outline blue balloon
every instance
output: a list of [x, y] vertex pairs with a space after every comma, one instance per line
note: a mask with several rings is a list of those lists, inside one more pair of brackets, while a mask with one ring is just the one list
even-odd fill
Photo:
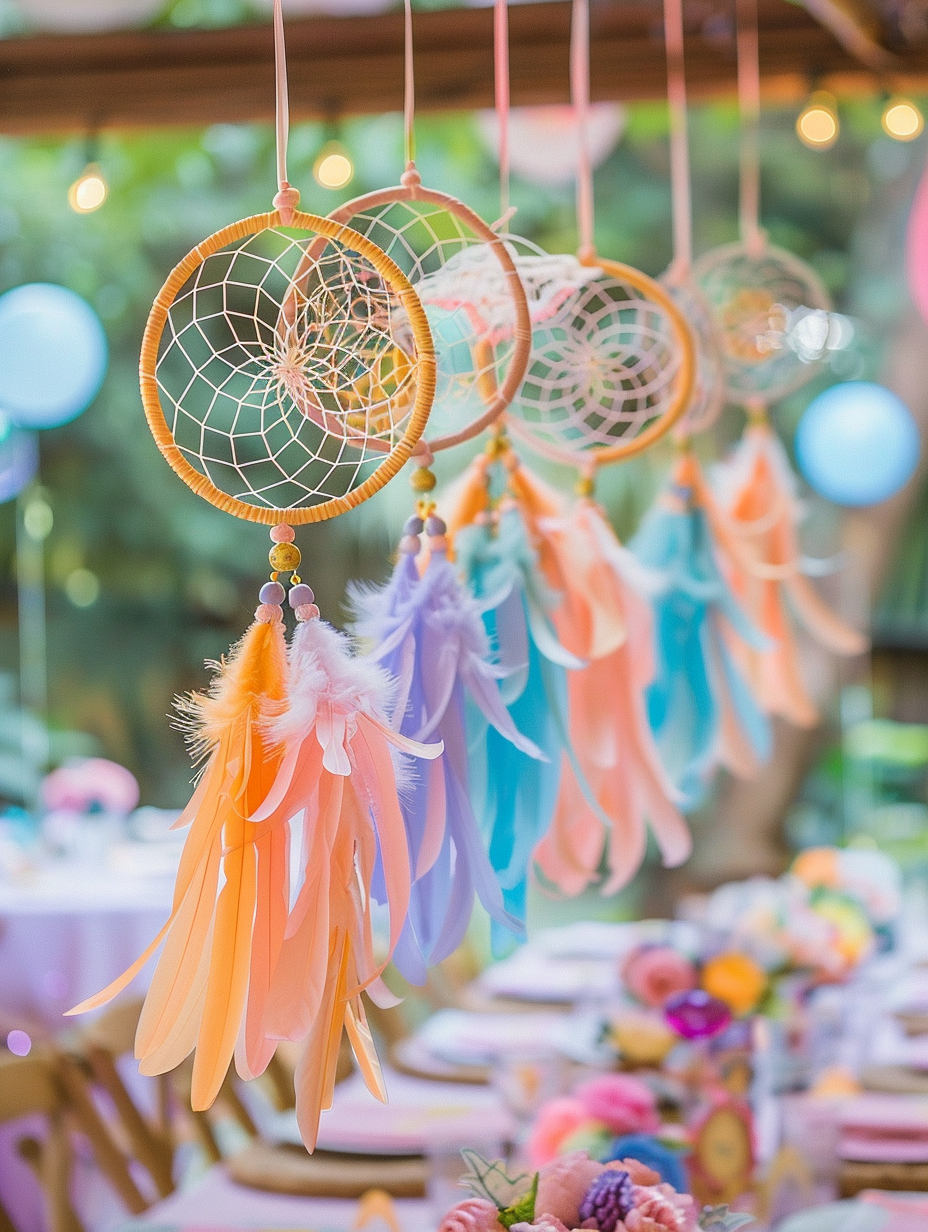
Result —
[[822, 496], [836, 504], [855, 507], [874, 505], [891, 497], [913, 476], [920, 454], [919, 432], [909, 409], [895, 394], [874, 382], [853, 381], [833, 386], [813, 399], [802, 416], [796, 433], [795, 448], [800, 471], [811, 487]]
[[108, 350], [105, 332], [97, 314], [80, 296], [60, 285], [37, 283], [17, 287], [0, 296], [0, 407], [13, 423], [24, 428], [52, 428], [76, 418], [95, 399], [107, 370]]

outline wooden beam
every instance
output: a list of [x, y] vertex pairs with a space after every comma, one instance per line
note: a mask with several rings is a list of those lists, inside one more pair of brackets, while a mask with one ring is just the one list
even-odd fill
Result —
[[[67, 132], [94, 127], [114, 128], [271, 120], [273, 109], [273, 44], [270, 24], [251, 24], [218, 30], [125, 32], [80, 36], [48, 36], [0, 40], [0, 132], [11, 134]], [[292, 111], [297, 119], [400, 110], [403, 102], [402, 16], [393, 13], [379, 16], [293, 20], [287, 26]], [[489, 8], [460, 8], [415, 15], [417, 105], [422, 111], [492, 107], [492, 13]], [[666, 80], [660, 0], [592, 0], [592, 95], [597, 99], [663, 98]], [[762, 74], [768, 91], [836, 74], [845, 83], [873, 78], [838, 39], [801, 7], [783, 0], [760, 0]], [[567, 0], [513, 5], [510, 13], [513, 104], [565, 103], [569, 99], [568, 62], [570, 7]], [[687, 73], [694, 97], [732, 92], [736, 81], [730, 0], [687, 0]], [[897, 71], [913, 78], [928, 79], [928, 50], [910, 51], [898, 58]]]

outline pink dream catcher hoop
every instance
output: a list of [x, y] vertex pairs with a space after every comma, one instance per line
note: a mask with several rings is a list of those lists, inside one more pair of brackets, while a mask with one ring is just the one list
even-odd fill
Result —
[[471, 209], [452, 195], [423, 186], [414, 161], [414, 90], [411, 0], [405, 0], [405, 105], [404, 124], [405, 168], [400, 185], [360, 196], [332, 212], [330, 217], [370, 239], [396, 263], [413, 285], [429, 319], [436, 350], [437, 384], [427, 435], [418, 454], [423, 458], [473, 438], [499, 418], [517, 391], [525, 373], [531, 346], [531, 329], [523, 284], [504, 241]]
[[770, 244], [759, 223], [760, 183], [759, 143], [760, 89], [756, 0], [737, 0], [738, 91], [741, 120], [740, 161], [740, 241], [709, 251], [696, 262], [692, 272], [714, 315], [716, 331], [724, 363], [726, 387], [730, 399], [758, 411], [798, 389], [815, 374], [815, 364], [825, 353], [829, 329], [830, 296], [815, 271], [793, 254]]

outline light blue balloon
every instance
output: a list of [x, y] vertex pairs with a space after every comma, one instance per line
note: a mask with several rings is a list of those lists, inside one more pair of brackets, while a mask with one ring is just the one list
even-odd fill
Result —
[[24, 428], [52, 428], [76, 418], [95, 399], [107, 371], [108, 350], [105, 332], [97, 314], [79, 295], [59, 285], [36, 283], [17, 287], [0, 296], [0, 407], [13, 423]]
[[802, 416], [796, 433], [795, 448], [800, 471], [811, 487], [822, 496], [836, 504], [855, 507], [875, 505], [891, 497], [913, 476], [920, 454], [920, 441], [918, 429], [907, 406], [891, 391], [875, 383], [855, 381], [835, 385], [813, 399]]

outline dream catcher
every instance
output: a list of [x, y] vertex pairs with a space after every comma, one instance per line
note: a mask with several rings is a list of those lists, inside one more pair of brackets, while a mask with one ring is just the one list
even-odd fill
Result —
[[825, 353], [830, 324], [828, 295], [814, 271], [789, 253], [769, 245], [759, 225], [759, 78], [756, 0], [738, 0], [739, 99], [742, 121], [741, 154], [741, 242], [708, 253], [695, 265], [696, 278], [713, 307], [724, 359], [729, 397], [746, 405], [750, 423], [720, 482], [724, 514], [729, 518], [736, 543], [726, 562], [732, 584], [751, 617], [769, 638], [769, 650], [739, 653], [753, 689], [764, 709], [805, 727], [815, 723], [818, 715], [803, 683], [793, 617], [826, 648], [838, 654], [859, 654], [866, 641], [830, 612], [809, 583], [797, 541], [801, 513], [789, 464], [768, 419], [766, 407], [803, 385], [814, 373], [814, 365]]
[[[412, 158], [413, 119], [411, 9], [406, 3], [406, 169], [400, 187], [362, 197], [334, 215], [374, 239], [409, 273], [429, 318], [437, 351], [438, 387], [430, 428], [438, 425], [428, 447], [422, 446], [411, 482], [422, 498], [406, 525], [394, 573], [385, 588], [354, 588], [355, 629], [371, 646], [370, 657], [399, 681], [392, 719], [398, 731], [417, 740], [442, 740], [445, 752], [421, 770], [402, 794], [413, 884], [407, 921], [393, 957], [397, 967], [410, 982], [424, 984], [427, 966], [445, 959], [463, 940], [476, 895], [498, 927], [519, 932], [522, 925], [507, 911], [472, 807], [467, 725], [468, 706], [507, 748], [531, 762], [544, 756], [534, 742], [520, 735], [502, 699], [499, 682], [505, 667], [494, 663], [480, 606], [461, 583], [458, 569], [449, 559], [445, 528], [429, 496], [435, 481], [429, 465], [433, 452], [469, 440], [498, 418], [523, 378], [531, 339], [525, 293], [507, 247], [485, 223], [452, 196], [423, 188]], [[496, 0], [497, 46], [505, 47], [506, 5]], [[508, 84], [497, 54], [497, 83], [501, 113]], [[373, 894], [381, 897], [384, 887], [376, 877]]]
[[[390, 685], [384, 673], [351, 657], [344, 637], [321, 620], [310, 587], [301, 580], [293, 525], [327, 519], [355, 506], [383, 486], [408, 459], [426, 424], [434, 386], [434, 356], [426, 316], [404, 273], [373, 242], [338, 223], [300, 212], [286, 176], [287, 96], [280, 2], [274, 12], [278, 102], [278, 191], [274, 212], [242, 220], [203, 241], [176, 267], [155, 301], [141, 348], [141, 388], [148, 421], [165, 459], [198, 495], [237, 517], [271, 526], [271, 577], [261, 590], [254, 623], [217, 671], [210, 691], [180, 703], [195, 755], [204, 764], [194, 793], [177, 826], [189, 826], [169, 920], [149, 949], [118, 981], [77, 1009], [94, 1009], [119, 992], [164, 942], [137, 1031], [136, 1050], [144, 1074], [166, 1073], [195, 1049], [191, 1104], [201, 1110], [212, 1104], [233, 1058], [243, 1078], [262, 1073], [281, 1038], [306, 1040], [297, 1076], [297, 1112], [305, 1143], [313, 1149], [320, 1111], [330, 1101], [343, 1026], [371, 1091], [385, 1097], [360, 992], [378, 995], [381, 962], [374, 960], [369, 887], [379, 860], [390, 906], [391, 948], [398, 940], [409, 899], [409, 861], [392, 750], [428, 759], [442, 749], [405, 740], [385, 721]], [[282, 611], [287, 573], [297, 626], [287, 655]], [[290, 839], [303, 854], [295, 900], [290, 904]]]
[[609, 869], [605, 893], [627, 882], [643, 858], [648, 820], [669, 863], [680, 862], [689, 852], [689, 837], [657, 758], [641, 698], [651, 662], [649, 608], [635, 587], [640, 570], [615, 538], [604, 515], [592, 499], [593, 476], [600, 465], [636, 454], [664, 434], [683, 413], [692, 389], [693, 345], [686, 323], [668, 293], [640, 272], [597, 258], [592, 245], [592, 176], [586, 143], [588, 96], [588, 10], [583, 0], [576, 0], [572, 45], [572, 75], [581, 141], [579, 195], [582, 259], [516, 258], [527, 289], [534, 330], [530, 368], [505, 420], [515, 438], [583, 475], [581, 501], [571, 507], [528, 472], [500, 433], [466, 478], [453, 519], [456, 554], [485, 612], [506, 675], [502, 690], [517, 727], [544, 750], [549, 761], [530, 764], [513, 748], [502, 750], [492, 731], [473, 745], [479, 811], [509, 909], [521, 914], [532, 853], [546, 879], [565, 893], [576, 893], [595, 879], [605, 850]]
[[699, 805], [718, 765], [742, 776], [751, 776], [770, 750], [770, 731], [727, 644], [726, 631], [736, 642], [739, 633], [758, 650], [769, 645], [741, 611], [719, 567], [718, 517], [690, 438], [712, 427], [725, 401], [725, 382], [713, 315], [692, 274], [692, 228], [682, 9], [679, 0], [665, 0], [664, 11], [668, 68], [674, 261], [663, 278], [692, 325], [697, 349], [694, 392], [685, 414], [673, 429], [679, 454], [667, 485], [632, 542], [633, 550], [654, 575], [655, 667], [647, 693], [648, 716], [665, 768], [688, 810]]

